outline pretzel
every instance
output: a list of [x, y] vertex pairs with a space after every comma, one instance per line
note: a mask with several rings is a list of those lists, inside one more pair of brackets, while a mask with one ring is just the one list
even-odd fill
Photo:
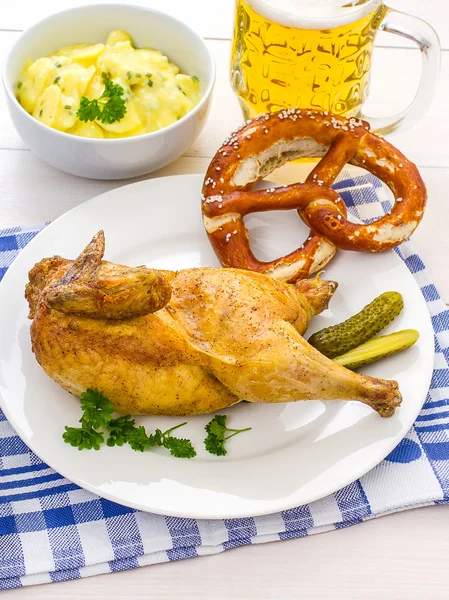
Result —
[[[291, 282], [307, 277], [323, 268], [335, 254], [337, 248], [367, 252], [381, 252], [397, 246], [412, 234], [422, 219], [427, 197], [425, 186], [415, 165], [386, 140], [371, 132], [368, 122], [353, 118], [349, 119], [320, 111], [295, 108], [262, 115], [247, 122], [227, 138], [212, 160], [206, 174], [202, 191], [202, 209], [204, 226], [217, 256], [223, 266], [247, 269], [263, 273], [278, 279]], [[298, 249], [285, 256], [269, 262], [261, 262], [252, 253], [243, 217], [253, 212], [296, 209], [300, 217], [311, 229], [309, 237]], [[371, 224], [357, 224], [348, 220], [344, 200], [331, 186], [346, 163], [364, 168], [385, 183], [396, 197], [392, 211]], [[251, 186], [288, 161], [306, 157], [323, 157], [303, 183], [251, 192]]]

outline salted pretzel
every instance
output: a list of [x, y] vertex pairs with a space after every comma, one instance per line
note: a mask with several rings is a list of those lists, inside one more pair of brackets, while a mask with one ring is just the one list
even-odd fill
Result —
[[[367, 252], [380, 252], [397, 246], [411, 235], [422, 218], [426, 202], [426, 188], [415, 165], [386, 140], [371, 132], [369, 124], [365, 121], [353, 118], [349, 119], [314, 110], [296, 108], [262, 115], [245, 124], [227, 138], [210, 163], [203, 185], [202, 202], [203, 221], [210, 241], [222, 265], [262, 272], [275, 278], [291, 282], [304, 278], [322, 269], [334, 255], [337, 248]], [[252, 253], [243, 217], [253, 212], [297, 209], [299, 216], [311, 229], [309, 237], [298, 249], [285, 256], [269, 262], [261, 262]], [[346, 163], [364, 168], [380, 179], [394, 192], [395, 203], [392, 211], [371, 224], [357, 224], [348, 220], [344, 200], [330, 187]], [[251, 186], [288, 161], [305, 157], [323, 157], [303, 183], [251, 192]]]

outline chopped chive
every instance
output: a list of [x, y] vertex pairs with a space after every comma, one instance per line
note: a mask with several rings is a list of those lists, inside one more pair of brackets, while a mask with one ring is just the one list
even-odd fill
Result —
[[127, 74], [127, 79], [130, 80], [132, 76], [132, 75], [131, 71], [128, 71]]
[[60, 62], [56, 62], [54, 66], [57, 68], [61, 67], [62, 66]]
[[43, 112], [43, 109], [41, 109], [39, 113], [39, 116], [42, 116]]
[[60, 81], [61, 77], [57, 76], [54, 80], [54, 84], [56, 84]]
[[22, 86], [23, 84], [20, 80], [17, 84], [17, 88], [20, 89]]
[[177, 85], [177, 87], [186, 97], [186, 94], [182, 88], [180, 87], [182, 86]]
[[192, 81], [196, 83], [198, 83], [199, 82], [199, 78], [198, 77], [194, 75], [194, 76], [191, 77]]
[[135, 76], [139, 78], [141, 77], [141, 74], [140, 73], [136, 73], [136, 75]]
[[71, 105], [65, 105], [64, 108], [68, 110], [71, 109]]

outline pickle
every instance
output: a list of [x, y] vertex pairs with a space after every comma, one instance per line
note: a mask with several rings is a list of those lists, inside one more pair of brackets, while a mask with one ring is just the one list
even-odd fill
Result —
[[340, 324], [325, 328], [315, 333], [309, 338], [308, 342], [328, 358], [339, 356], [359, 346], [372, 338], [389, 324], [401, 311], [404, 305], [403, 299], [400, 293], [393, 291], [389, 291], [380, 295], [358, 313]]
[[419, 333], [413, 329], [407, 329], [387, 335], [372, 339], [342, 355], [334, 358], [334, 361], [349, 369], [354, 369], [381, 359], [411, 347], [419, 339]]

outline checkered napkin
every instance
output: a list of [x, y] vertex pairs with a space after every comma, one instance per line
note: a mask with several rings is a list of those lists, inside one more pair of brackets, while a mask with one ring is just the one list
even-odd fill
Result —
[[[332, 495], [314, 503], [264, 517], [205, 521], [160, 516], [131, 509], [103, 499], [78, 487], [51, 469], [26, 447], [0, 412], [0, 589], [78, 578], [162, 562], [216, 553], [242, 545], [294, 538], [345, 527], [377, 516], [418, 506], [449, 502], [449, 313], [427, 275], [424, 264], [408, 242], [402, 245], [398, 253], [415, 277], [427, 302], [435, 333], [435, 367], [429, 392], [421, 413], [409, 433], [386, 459], [364, 477]], [[379, 181], [370, 176], [351, 178], [344, 174], [335, 186], [353, 214], [366, 221], [372, 220], [391, 208], [387, 195]], [[14, 228], [0, 232], [0, 278], [23, 247], [38, 233], [38, 229]]]

